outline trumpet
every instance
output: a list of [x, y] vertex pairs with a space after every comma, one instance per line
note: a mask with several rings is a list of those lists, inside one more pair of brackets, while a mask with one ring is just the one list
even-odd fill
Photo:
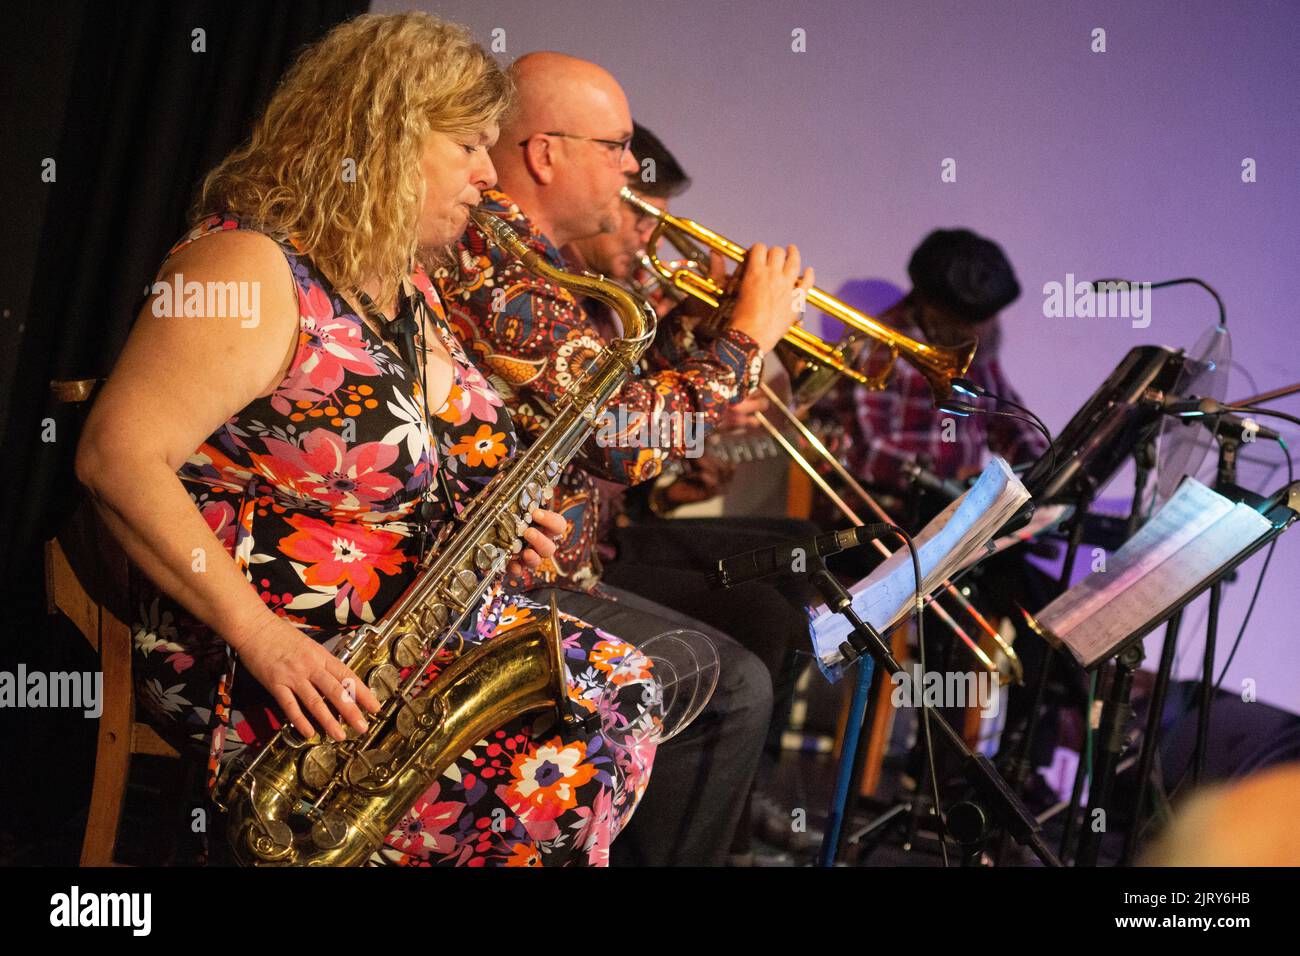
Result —
[[[916, 341], [814, 287], [807, 293], [807, 301], [853, 330], [845, 341], [835, 346], [795, 325], [781, 342], [809, 360], [812, 365], [793, 386], [798, 408], [806, 411], [840, 374], [874, 391], [885, 388], [897, 359], [908, 361], [927, 379], [936, 407], [952, 395], [952, 380], [965, 374], [975, 354], [976, 342], [948, 348]], [[694, 220], [676, 217], [643, 200], [625, 186], [620, 196], [641, 214], [655, 218], [656, 224], [637, 260], [674, 298], [694, 297], [717, 309], [724, 304], [724, 290], [708, 276], [709, 248], [743, 264], [747, 250]], [[926, 603], [942, 622], [965, 646], [980, 666], [1004, 684], [1023, 682], [1023, 666], [1013, 647], [956, 586], [946, 580]], [[768, 399], [818, 457], [822, 458], [876, 519], [892, 520], [876, 500], [765, 382], [760, 387]], [[773, 440], [851, 522], [861, 527], [865, 522], [798, 448], [761, 412], [754, 417]], [[883, 344], [891, 356], [880, 372], [869, 376], [853, 368], [856, 349], [870, 339]], [[974, 635], [935, 600], [942, 593], [958, 606], [974, 626]], [[676, 248], [682, 257], [665, 263], [657, 254], [662, 240]], [[877, 539], [871, 545], [885, 558], [893, 552]], [[997, 662], [981, 644], [986, 642], [996, 649]]]
[[[891, 359], [873, 376], [857, 370], [843, 348], [827, 342], [796, 323], [784, 336], [783, 343], [819, 368], [827, 368], [872, 390], [883, 389], [891, 374], [894, 361], [901, 359], [914, 366], [928, 381], [936, 407], [952, 395], [952, 380], [965, 374], [975, 354], [975, 341], [952, 347], [936, 346], [910, 338], [815, 287], [807, 291], [807, 302], [855, 331], [885, 346]], [[643, 261], [666, 286], [698, 299], [716, 309], [723, 304], [725, 290], [699, 268], [708, 262], [707, 248], [718, 252], [738, 263], [745, 262], [745, 248], [693, 220], [676, 217], [643, 200], [625, 186], [619, 196], [642, 215], [656, 219], [656, 226], [647, 240]], [[658, 246], [665, 239], [681, 251], [684, 259], [667, 264], [658, 257]]]

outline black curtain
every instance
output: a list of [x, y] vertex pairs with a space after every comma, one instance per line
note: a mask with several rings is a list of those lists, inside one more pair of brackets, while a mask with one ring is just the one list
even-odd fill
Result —
[[[86, 671], [95, 667], [89, 646], [65, 621], [45, 616], [42, 546], [81, 498], [72, 467], [81, 412], [50, 402], [48, 383], [53, 379], [104, 377], [110, 369], [164, 253], [185, 230], [187, 209], [204, 174], [244, 139], [282, 73], [302, 47], [368, 6], [361, 0], [309, 0], [269, 3], [193, 2], [75, 3], [46, 1], [0, 12], [1, 191], [5, 223], [0, 232], [0, 428], [4, 433], [0, 477], [0, 670]], [[88, 801], [96, 722], [70, 709], [3, 710], [0, 714], [0, 764], [12, 785], [0, 787], [0, 861], [75, 862], [80, 835], [79, 813]], [[47, 158], [55, 160], [53, 183], [41, 180]], [[45, 424], [54, 419], [53, 442]]]
[[[25, 193], [16, 203], [27, 215], [8, 222], [6, 242], [13, 253], [5, 279], [5, 342], [10, 380], [1, 383], [7, 398], [0, 477], [5, 605], [41, 603], [40, 545], [77, 498], [71, 467], [79, 413], [50, 405], [49, 380], [105, 376], [122, 345], [145, 290], [167, 249], [186, 229], [186, 211], [204, 174], [244, 139], [283, 71], [302, 47], [368, 6], [363, 0], [302, 0], [274, 3], [186, 2], [35, 4], [26, 12], [4, 13], [9, 26], [4, 90], [14, 117], [5, 123], [10, 186]], [[41, 182], [44, 158], [55, 159], [55, 182]], [[54, 441], [42, 423], [54, 418]]]

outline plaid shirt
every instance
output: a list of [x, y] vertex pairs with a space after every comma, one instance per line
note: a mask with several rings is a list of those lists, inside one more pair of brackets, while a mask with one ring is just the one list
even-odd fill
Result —
[[[885, 388], [879, 391], [841, 384], [820, 401], [812, 414], [842, 425], [845, 435], [837, 445], [839, 456], [854, 475], [884, 491], [905, 492], [909, 482], [901, 466], [925, 457], [927, 469], [944, 479], [963, 479], [981, 469], [989, 453], [1000, 455], [1013, 465], [1038, 458], [1047, 448], [1046, 439], [1032, 424], [998, 415], [958, 416], [934, 410], [931, 391], [926, 379], [907, 362], [899, 360]], [[1004, 376], [995, 354], [986, 356], [978, 354], [965, 377], [993, 394], [1019, 402], [1020, 397]], [[879, 374], [887, 357], [879, 348], [866, 352], [865, 370], [868, 375]], [[983, 399], [972, 403], [1019, 414], [1018, 410]], [[915, 329], [900, 330], [913, 337], [920, 336]]]
[[[699, 413], [706, 428], [715, 427], [726, 408], [754, 391], [761, 377], [762, 360], [755, 340], [734, 330], [706, 344], [685, 343], [670, 331], [677, 323], [665, 318], [640, 373], [630, 378], [609, 402], [607, 409], [632, 426], [609, 441], [596, 440], [610, 429], [599, 429], [557, 483], [552, 509], [566, 516], [569, 528], [554, 557], [510, 586], [522, 589], [552, 584], [586, 590], [597, 584], [601, 567], [595, 550], [601, 499], [597, 476], [626, 486], [657, 477], [667, 459], [685, 453], [681, 429], [659, 429], [660, 447], [646, 447], [635, 429], [641, 414], [648, 421]], [[525, 441], [537, 439], [551, 421], [555, 404], [608, 340], [608, 327], [597, 317], [590, 316], [568, 291], [533, 274], [510, 255], [489, 244], [472, 223], [455, 250], [460, 267], [455, 274], [443, 269], [436, 274], [451, 326], [510, 407], [516, 430]], [[535, 228], [510, 197], [491, 189], [484, 194], [483, 206], [512, 224], [538, 253], [556, 267], [569, 269], [555, 245]]]

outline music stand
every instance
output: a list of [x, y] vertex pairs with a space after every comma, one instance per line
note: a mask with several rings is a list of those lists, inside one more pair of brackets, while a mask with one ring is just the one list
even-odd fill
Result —
[[[1161, 346], [1134, 346], [1059, 433], [1054, 456], [1046, 453], [1027, 472], [1022, 480], [1038, 504], [1070, 504], [1074, 510], [1062, 529], [1066, 536], [1066, 551], [1058, 583], [1059, 594], [1068, 589], [1076, 556], [1083, 539], [1085, 517], [1094, 499], [1131, 455], [1142, 464], [1146, 457], [1143, 451], [1152, 441], [1160, 420], [1159, 407], [1148, 399], [1173, 390], [1185, 366], [1185, 352]], [[1023, 733], [1008, 721], [999, 749], [999, 758], [1005, 749], [1009, 757], [1004, 761], [1013, 790], [1020, 795], [1028, 779], [1037, 720], [1056, 655], [1050, 644], [1033, 687], [1032, 705]], [[1081, 762], [1073, 790], [1070, 816], [1066, 821], [1061, 853], [1068, 845], [1083, 781]]]
[[[1123, 725], [1129, 713], [1133, 676], [1144, 657], [1141, 646], [1142, 639], [1162, 624], [1168, 624], [1167, 644], [1162, 655], [1162, 672], [1151, 705], [1158, 710], [1164, 700], [1162, 682], [1167, 688], [1169, 667], [1172, 663], [1171, 638], [1175, 637], [1183, 610], [1202, 594], [1217, 587], [1243, 563], [1276, 538], [1300, 517], [1300, 482], [1293, 482], [1267, 500], [1242, 489], [1230, 489], [1238, 494], [1235, 500], [1242, 501], [1261, 511], [1270, 524], [1267, 530], [1183, 592], [1174, 600], [1116, 642], [1100, 657], [1086, 668], [1085, 672], [1096, 671], [1113, 658], [1116, 662], [1116, 672], [1103, 707], [1099, 736], [1100, 760], [1093, 774], [1086, 819], [1096, 820], [1098, 811], [1107, 812], [1121, 754], [1124, 748]], [[1104, 832], [1085, 825], [1081, 834], [1075, 865], [1095, 866]], [[1139, 767], [1150, 768], [1159, 738], [1159, 714], [1154, 712], [1148, 722], [1148, 734], [1141, 743]], [[1211, 615], [1207, 628], [1216, 628], [1215, 615]]]

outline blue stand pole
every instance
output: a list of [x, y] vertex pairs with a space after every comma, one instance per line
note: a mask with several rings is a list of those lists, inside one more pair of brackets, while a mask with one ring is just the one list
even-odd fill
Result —
[[847, 804], [854, 762], [863, 723], [874, 670], [872, 657], [864, 655], [857, 660], [857, 677], [851, 702], [841, 749], [834, 793], [818, 860], [818, 867], [832, 867]]

